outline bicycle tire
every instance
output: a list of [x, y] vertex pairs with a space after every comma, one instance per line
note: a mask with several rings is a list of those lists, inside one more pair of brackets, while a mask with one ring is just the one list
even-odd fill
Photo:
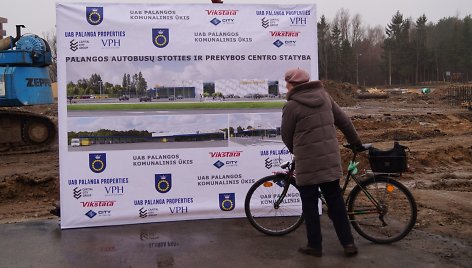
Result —
[[245, 200], [245, 210], [246, 216], [252, 226], [259, 231], [267, 235], [276, 236], [284, 235], [294, 231], [303, 223], [304, 219], [302, 210], [300, 194], [293, 179], [285, 197], [279, 208], [275, 209], [274, 204], [284, 189], [284, 185], [288, 182], [288, 178], [286, 174], [279, 174], [265, 177], [255, 182], [248, 191]]
[[381, 205], [385, 210], [383, 219], [386, 225], [381, 221], [379, 212], [371, 213], [365, 212], [368, 210], [376, 210], [375, 207], [358, 185], [352, 189], [348, 202], [348, 212], [349, 218], [353, 227], [362, 237], [373, 242], [383, 244], [393, 243], [402, 239], [411, 231], [415, 224], [417, 216], [417, 207], [413, 196], [409, 190], [401, 183], [391, 178], [382, 176], [375, 176], [362, 182], [361, 186], [369, 192]]

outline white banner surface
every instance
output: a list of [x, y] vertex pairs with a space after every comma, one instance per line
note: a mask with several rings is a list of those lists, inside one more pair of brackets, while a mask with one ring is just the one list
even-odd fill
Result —
[[[280, 139], [281, 110], [251, 110], [238, 108], [237, 104], [246, 101], [282, 102], [286, 91], [283, 76], [286, 70], [299, 67], [310, 71], [313, 80], [318, 79], [317, 58], [316, 10], [314, 5], [303, 5], [125, 4], [59, 3], [57, 9], [58, 86], [61, 196], [61, 227], [69, 228], [196, 219], [244, 217], [244, 197], [250, 186], [258, 179], [281, 171], [279, 164], [291, 158]], [[138, 105], [146, 106], [148, 101], [177, 106], [195, 103], [226, 103], [228, 108], [203, 111], [189, 109], [141, 110]], [[117, 106], [116, 103], [126, 103], [131, 106]]]

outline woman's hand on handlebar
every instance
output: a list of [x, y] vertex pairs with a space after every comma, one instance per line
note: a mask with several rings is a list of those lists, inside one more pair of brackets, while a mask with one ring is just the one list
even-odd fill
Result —
[[344, 144], [343, 146], [351, 150], [355, 153], [365, 151], [372, 147], [372, 145], [370, 144]]

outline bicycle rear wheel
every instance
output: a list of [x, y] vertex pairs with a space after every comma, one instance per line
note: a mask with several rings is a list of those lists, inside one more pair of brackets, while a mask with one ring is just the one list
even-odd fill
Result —
[[409, 190], [402, 184], [390, 178], [382, 176], [376, 176], [361, 183], [361, 186], [379, 203], [381, 210], [379, 211], [369, 199], [359, 186], [354, 187], [350, 195], [348, 203], [348, 212], [349, 218], [354, 229], [363, 237], [373, 242], [385, 244], [399, 241], [411, 231], [416, 221], [417, 213], [417, 208], [415, 200]]
[[289, 186], [288, 191], [283, 201], [277, 209], [274, 204], [283, 191], [284, 187], [288, 182], [288, 177], [285, 173], [265, 177], [257, 181], [249, 190], [245, 199], [245, 210], [246, 216], [250, 223], [254, 227], [259, 231], [267, 235], [278, 236], [287, 234], [297, 229], [303, 222], [303, 218], [300, 194], [296, 187], [293, 179]]

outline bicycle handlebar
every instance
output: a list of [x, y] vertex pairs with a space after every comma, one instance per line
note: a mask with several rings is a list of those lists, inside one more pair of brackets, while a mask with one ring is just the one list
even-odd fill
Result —
[[[355, 145], [351, 144], [343, 144], [344, 147], [351, 150], [353, 153], [353, 162], [355, 158], [357, 154], [357, 153], [365, 151], [373, 147], [372, 144], [359, 144]], [[281, 163], [280, 167], [284, 169], [290, 169], [294, 170], [295, 160], [295, 158], [293, 158], [292, 161], [288, 161]]]
[[344, 144], [343, 146], [348, 149], [352, 150], [355, 153], [362, 152], [367, 150], [371, 148], [372, 146], [372, 144], [355, 144], [357, 145], [349, 144]]
[[294, 162], [295, 161], [289, 162], [291, 161], [287, 161], [283, 163], [279, 166], [284, 169], [288, 168], [290, 164]]

